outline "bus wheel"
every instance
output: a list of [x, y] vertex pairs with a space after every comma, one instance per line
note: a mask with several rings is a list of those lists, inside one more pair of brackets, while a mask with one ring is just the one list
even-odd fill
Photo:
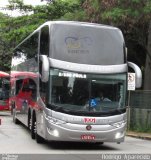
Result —
[[31, 130], [32, 122], [31, 115], [29, 111], [28, 116], [28, 129]]
[[44, 142], [44, 140], [39, 134], [38, 136], [37, 129], [37, 121], [35, 120], [36, 121], [35, 126], [35, 134], [36, 142], [39, 143], [39, 144]]
[[39, 144], [44, 142], [44, 139], [36, 133], [36, 142], [39, 143]]
[[16, 109], [14, 107], [12, 112], [13, 114], [13, 121], [15, 124], [19, 124], [19, 122], [17, 118], [16, 117]]
[[31, 122], [31, 138], [34, 139], [35, 139], [35, 135], [36, 131], [35, 132], [36, 128], [36, 119], [34, 114]]
[[37, 123], [35, 113], [33, 116], [31, 127], [31, 135], [32, 139], [36, 139], [36, 142], [39, 143], [43, 143], [44, 139], [40, 136], [37, 134]]

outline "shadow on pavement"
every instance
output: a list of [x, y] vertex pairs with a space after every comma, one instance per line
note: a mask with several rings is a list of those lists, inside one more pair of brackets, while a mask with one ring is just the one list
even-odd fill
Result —
[[116, 148], [110, 147], [107, 145], [106, 146], [104, 142], [104, 144], [94, 143], [89, 143], [73, 142], [44, 142], [47, 143], [48, 147], [50, 147], [54, 149], [58, 149], [63, 150], [61, 149], [74, 150], [117, 150]]

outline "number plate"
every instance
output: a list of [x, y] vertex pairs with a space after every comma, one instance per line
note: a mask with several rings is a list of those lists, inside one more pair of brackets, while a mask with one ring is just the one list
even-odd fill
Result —
[[81, 139], [84, 140], [95, 140], [95, 135], [81, 135]]

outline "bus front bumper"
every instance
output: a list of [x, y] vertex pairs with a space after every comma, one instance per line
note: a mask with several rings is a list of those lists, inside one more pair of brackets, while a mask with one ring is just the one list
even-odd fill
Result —
[[49, 123], [45, 126], [47, 126], [46, 131], [46, 139], [52, 141], [61, 141], [86, 142], [108, 142], [115, 142], [119, 143], [124, 141], [126, 127], [126, 123], [119, 127], [115, 127], [110, 125], [92, 125], [92, 130], [87, 130], [86, 127], [88, 125], [76, 124], [80, 126], [79, 127], [78, 131], [77, 129], [75, 130], [72, 126], [76, 125], [75, 124], [61, 125], [51, 124]]

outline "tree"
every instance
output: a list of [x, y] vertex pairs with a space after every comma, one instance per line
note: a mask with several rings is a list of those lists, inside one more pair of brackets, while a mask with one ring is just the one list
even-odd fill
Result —
[[5, 20], [9, 18], [9, 17], [1, 13], [0, 14], [0, 70], [4, 71], [8, 71], [9, 69], [10, 63], [9, 59], [10, 59], [9, 42], [5, 39], [4, 34], [4, 33], [7, 29], [7, 27], [5, 25]]
[[[77, 0], [74, 2], [70, 0], [61, 0], [49, 1], [46, 5], [38, 6], [34, 7], [30, 5], [25, 5], [22, 0], [9, 0], [10, 4], [8, 5], [7, 9], [12, 10], [20, 10], [21, 13], [25, 13], [25, 12], [29, 15], [24, 15], [17, 17], [12, 17], [6, 16], [8, 17], [3, 19], [3, 24], [1, 21], [0, 23], [2, 32], [1, 36], [3, 40], [3, 43], [7, 44], [6, 45], [2, 44], [0, 51], [0, 54], [5, 56], [7, 52], [10, 58], [11, 57], [12, 49], [20, 42], [31, 33], [40, 25], [45, 22], [51, 20], [55, 20], [59, 19], [65, 15], [66, 14], [71, 12], [75, 12], [80, 6], [78, 2], [80, 0]], [[6, 62], [5, 65], [2, 60], [2, 66], [8, 65], [9, 67], [3, 67], [7, 69], [11, 66], [9, 65], [11, 64]], [[4, 46], [8, 46], [5, 48], [4, 50]]]
[[151, 82], [150, 84], [151, 80], [151, 73], [150, 75], [151, 71], [151, 21], [149, 27], [148, 43], [147, 48], [148, 46], [147, 50], [148, 48], [148, 53], [146, 59], [145, 67], [144, 82], [144, 89], [147, 90], [151, 90]]
[[12, 0], [9, 2], [11, 2], [9, 6], [8, 5], [8, 9], [16, 9], [23, 10], [31, 12], [31, 11], [35, 14], [21, 16], [19, 17], [13, 17], [7, 21], [5, 23], [6, 26], [10, 26], [8, 27], [12, 29], [5, 33], [5, 35], [13, 47], [17, 44], [33, 31], [40, 25], [45, 22], [51, 20], [55, 20], [59, 19], [68, 13], [73, 12], [78, 8], [80, 7], [78, 1], [80, 0], [77, 0], [73, 2], [70, 0], [58, 0], [49, 2], [47, 5], [45, 5], [33, 7], [26, 5], [23, 4], [22, 0]]
[[73, 21], [86, 21], [88, 20], [88, 16], [86, 14], [85, 10], [83, 8], [83, 4], [85, 0], [73, 0], [75, 1], [71, 0], [63, 0], [69, 4], [70, 10], [67, 11], [69, 12], [67, 12], [60, 18], [58, 18], [62, 20]]
[[20, 10], [20, 12], [29, 12], [33, 10], [33, 9], [32, 5], [25, 5], [23, 2], [23, 0], [9, 0], [9, 4], [7, 8], [7, 9], [12, 10]]
[[146, 57], [147, 53], [148, 55], [147, 41], [149, 24], [151, 17], [151, 1], [149, 0], [86, 0], [83, 4], [84, 9], [88, 16], [90, 21], [92, 22], [103, 23], [119, 27], [122, 31], [124, 35], [126, 41], [126, 45], [128, 48], [128, 60], [134, 62], [142, 68], [143, 74], [144, 72]]

